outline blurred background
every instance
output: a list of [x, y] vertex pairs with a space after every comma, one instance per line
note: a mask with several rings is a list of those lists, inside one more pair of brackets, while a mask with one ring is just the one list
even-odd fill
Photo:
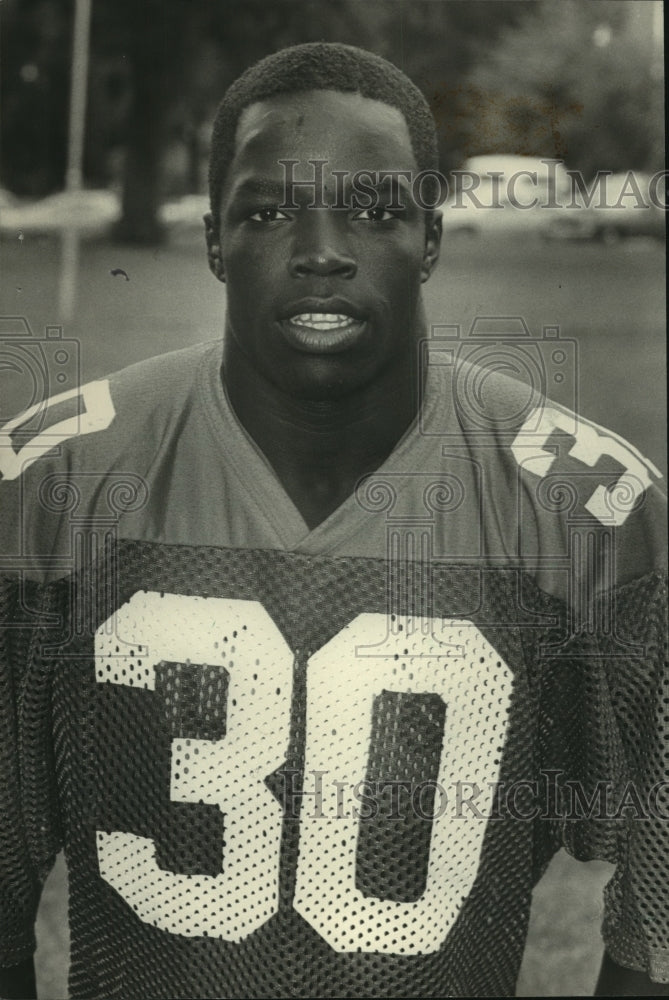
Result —
[[[443, 257], [425, 292], [431, 322], [468, 332], [479, 316], [500, 318], [500, 328], [523, 322], [537, 342], [548, 325], [576, 345], [567, 403], [634, 443], [666, 475], [664, 211], [640, 207], [634, 184], [647, 202], [650, 180], [664, 168], [663, 4], [656, 0], [123, 0], [3, 0], [0, 195], [0, 421], [47, 395], [155, 354], [222, 335], [225, 289], [208, 274], [202, 235], [210, 125], [226, 86], [251, 62], [288, 44], [322, 39], [361, 45], [395, 62], [422, 88], [436, 116], [443, 173], [465, 167], [503, 170], [509, 156], [558, 159], [589, 183], [603, 170], [618, 178], [612, 205], [579, 205], [568, 217], [545, 211], [489, 212], [470, 206], [461, 214], [446, 205]], [[535, 892], [531, 932], [518, 989], [521, 996], [590, 994], [600, 959], [601, 888], [610, 870], [603, 864], [578, 865], [560, 854]], [[66, 873], [61, 859], [47, 886], [40, 915], [39, 997], [67, 997]], [[29, 362], [17, 368], [19, 347]]]
[[[92, 0], [83, 174], [86, 188], [111, 190], [119, 196], [123, 207], [115, 236], [137, 243], [155, 243], [161, 236], [159, 207], [164, 200], [205, 191], [210, 121], [225, 87], [250, 63], [288, 44], [320, 39], [360, 44], [396, 62], [423, 89], [437, 118], [442, 171], [458, 168], [469, 155], [492, 153], [558, 157], [590, 178], [596, 170], [662, 170], [663, 162], [662, 4], [653, 0], [547, 0], [444, 2], [437, 0], [332, 0], [328, 2], [231, 0]], [[2, 183], [7, 192], [36, 199], [63, 190], [66, 178], [74, 2], [70, 0], [5, 0], [3, 6], [2, 115]]]

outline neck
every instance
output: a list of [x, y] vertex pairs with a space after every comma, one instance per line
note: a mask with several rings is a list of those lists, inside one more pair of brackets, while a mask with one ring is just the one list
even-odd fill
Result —
[[382, 465], [416, 417], [420, 404], [417, 339], [401, 362], [379, 374], [372, 384], [346, 395], [319, 400], [289, 394], [257, 374], [231, 337], [227, 336], [224, 354], [224, 376], [231, 404], [238, 418], [273, 468], [286, 491], [311, 527], [319, 523], [352, 493], [359, 478]]

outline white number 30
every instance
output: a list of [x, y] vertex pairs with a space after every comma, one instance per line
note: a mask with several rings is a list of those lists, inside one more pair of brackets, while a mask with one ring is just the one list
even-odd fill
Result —
[[[439, 950], [474, 884], [486, 823], [444, 813], [433, 820], [425, 889], [414, 903], [372, 897], [356, 887], [356, 848], [360, 821], [353, 813], [337, 814], [337, 788], [364, 779], [370, 746], [373, 701], [384, 691], [438, 695], [445, 705], [445, 719], [438, 785], [449, 790], [463, 775], [482, 789], [498, 779], [500, 752], [506, 733], [513, 674], [477, 628], [467, 620], [435, 619], [412, 632], [410, 619], [398, 620], [405, 627], [388, 637], [386, 614], [361, 614], [310, 657], [307, 666], [307, 721], [305, 772], [325, 771], [321, 810], [302, 809], [294, 907], [334, 950], [423, 954]], [[183, 875], [158, 867], [153, 839], [122, 831], [98, 832], [97, 849], [101, 877], [131, 905], [142, 921], [178, 935], [216, 937], [233, 942], [242, 941], [278, 912], [282, 808], [263, 780], [285, 762], [290, 726], [293, 654], [276, 625], [259, 602], [138, 592], [96, 634], [96, 680], [154, 691], [157, 665], [162, 661], [212, 665], [228, 671], [226, 736], [219, 740], [172, 739], [170, 796], [173, 801], [214, 803], [225, 816], [223, 863], [220, 875]], [[377, 644], [383, 644], [383, 655], [364, 655]], [[123, 642], [128, 643], [128, 655], [118, 655]]]

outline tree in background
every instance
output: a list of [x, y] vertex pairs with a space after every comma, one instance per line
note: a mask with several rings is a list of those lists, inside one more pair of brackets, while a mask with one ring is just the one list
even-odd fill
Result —
[[[473, 61], [482, 41], [493, 39], [500, 27], [519, 20], [521, 5], [512, 1], [430, 0], [246, 0], [93, 0], [88, 105], [84, 171], [88, 183], [99, 187], [117, 183], [122, 192], [122, 218], [115, 231], [118, 239], [141, 243], [159, 242], [163, 235], [157, 209], [166, 192], [166, 151], [180, 146], [186, 152], [180, 190], [200, 191], [206, 150], [203, 138], [223, 90], [247, 65], [286, 45], [316, 40], [337, 41], [366, 47], [400, 65], [425, 91], [439, 119], [441, 151], [447, 167], [455, 165], [459, 152], [453, 138], [454, 101], [444, 99]], [[6, 21], [5, 102], [11, 113], [5, 116], [3, 182], [17, 193], [44, 195], [63, 186], [66, 153], [68, 78], [73, 0], [8, 0], [11, 17]], [[26, 87], [21, 77], [34, 75], [38, 64], [39, 88]]]
[[662, 168], [663, 100], [661, 69], [652, 47], [663, 44], [653, 33], [653, 4], [600, 0], [595, 4], [574, 0], [545, 0], [526, 12], [517, 27], [503, 30], [498, 40], [479, 57], [460, 96], [459, 111], [468, 128], [464, 154], [504, 153], [562, 158], [588, 176], [600, 170], [620, 171], [634, 168], [651, 171]]
[[122, 53], [128, 73], [129, 104], [123, 145], [122, 216], [113, 233], [123, 242], [158, 243], [165, 235], [158, 218], [158, 209], [165, 192], [165, 151], [171, 140], [177, 139], [186, 152], [182, 190], [197, 191], [201, 187], [202, 132], [204, 124], [210, 121], [225, 88], [247, 65], [287, 44], [344, 33], [356, 24], [355, 5], [343, 0], [320, 4], [302, 0], [283, 0], [279, 3], [266, 0], [229, 0], [225, 3], [197, 0], [98, 0], [98, 15], [93, 27], [94, 51], [98, 60], [102, 45], [108, 53]]
[[67, 118], [73, 4], [71, 0], [4, 0], [3, 9], [2, 58], [0, 62], [0, 85], [4, 106], [0, 120], [0, 135], [3, 157], [3, 184], [19, 195], [43, 196], [62, 187], [66, 164]]
[[441, 169], [447, 171], [460, 165], [468, 135], [467, 124], [461, 112], [463, 85], [469, 71], [483, 52], [488, 51], [504, 30], [512, 35], [527, 12], [536, 5], [537, 0], [526, 0], [522, 3], [512, 0], [450, 0], [439, 2], [432, 0], [400, 0], [390, 3], [385, 0], [366, 0], [357, 5], [359, 18], [368, 41], [356, 43], [355, 37], [343, 39], [369, 48], [398, 65], [413, 79], [427, 97], [436, 120]]
[[[454, 168], [469, 154], [492, 152], [558, 156], [584, 171], [661, 166], [661, 62], [652, 76], [645, 29], [636, 31], [640, 8], [649, 10], [653, 4], [605, 0], [524, 0], [300, 0], [93, 0], [85, 166], [86, 182], [96, 186], [118, 185], [122, 193], [122, 218], [115, 232], [118, 239], [141, 243], [159, 242], [164, 235], [157, 216], [164, 195], [203, 189], [208, 127], [224, 89], [247, 65], [286, 45], [314, 40], [337, 41], [366, 47], [402, 67], [426, 94], [437, 120], [442, 170]], [[18, 194], [40, 196], [63, 187], [65, 165], [73, 0], [5, 0], [3, 79], [3, 184]], [[176, 148], [182, 152], [176, 173], [170, 156]]]
[[165, 146], [170, 112], [179, 92], [179, 83], [185, 72], [188, 54], [196, 43], [202, 4], [196, 0], [149, 0], [114, 0], [113, 5], [99, 2], [97, 22], [93, 24], [96, 51], [104, 44], [109, 49], [109, 34], [102, 35], [102, 23], [108, 26], [128, 68], [129, 101], [125, 127], [122, 175], [122, 214], [113, 231], [118, 241], [145, 244], [158, 244], [165, 238], [165, 231], [158, 217], [161, 195], [162, 156]]

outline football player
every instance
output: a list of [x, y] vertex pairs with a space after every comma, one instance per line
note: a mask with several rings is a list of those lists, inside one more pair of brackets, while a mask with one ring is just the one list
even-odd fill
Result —
[[70, 879], [71, 995], [80, 998], [512, 995], [525, 942], [532, 890], [558, 847], [617, 865], [606, 895], [604, 991], [661, 992], [669, 974], [667, 911], [665, 598], [662, 495], [656, 470], [629, 444], [500, 373], [483, 351], [473, 362], [430, 333], [420, 294], [438, 259], [441, 230], [431, 185], [438, 164], [434, 124], [423, 96], [396, 67], [353, 47], [317, 43], [285, 49], [248, 70], [226, 93], [214, 125], [206, 231], [210, 268], [228, 290], [224, 339], [148, 361], [60, 396], [8, 422], [0, 441], [3, 562], [0, 728], [3, 997], [32, 996], [33, 925], [41, 885], [59, 848], [65, 847]]

